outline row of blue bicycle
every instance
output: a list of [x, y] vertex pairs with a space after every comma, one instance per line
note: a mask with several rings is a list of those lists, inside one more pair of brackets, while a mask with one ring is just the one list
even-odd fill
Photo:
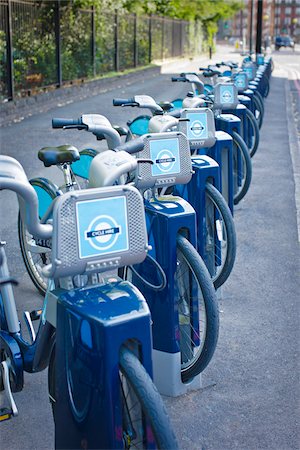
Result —
[[[114, 106], [145, 108], [151, 113], [127, 122], [128, 127], [114, 126], [103, 115], [85, 114], [78, 118], [53, 118], [52, 128], [84, 130], [107, 142], [105, 150], [87, 148], [80, 151], [72, 145], [42, 148], [37, 155], [46, 167], [57, 166], [63, 173], [62, 185], [58, 186], [46, 178], [28, 179], [20, 163], [8, 156], [0, 156], [0, 188], [14, 191], [18, 197], [20, 212], [18, 222], [20, 247], [28, 274], [44, 299], [42, 309], [23, 312], [30, 339], [25, 340], [18, 318], [12, 286], [17, 283], [10, 275], [5, 250], [5, 242], [0, 242], [0, 320], [1, 364], [0, 389], [7, 399], [0, 412], [0, 420], [7, 420], [18, 413], [13, 394], [23, 389], [25, 372], [34, 373], [48, 368], [49, 397], [54, 417], [56, 449], [125, 449], [137, 448], [177, 449], [178, 444], [160, 394], [176, 396], [201, 385], [200, 375], [210, 362], [217, 346], [219, 326], [219, 315], [216, 291], [226, 282], [234, 266], [236, 251], [234, 208], [245, 196], [250, 186], [252, 171], [251, 159], [259, 147], [259, 132], [264, 114], [264, 99], [269, 93], [272, 60], [257, 54], [255, 60], [249, 55], [240, 67], [231, 60], [201, 69], [199, 73], [183, 73], [172, 78], [173, 82], [189, 83], [190, 89], [185, 98], [160, 102], [145, 94], [128, 99], [114, 98]], [[35, 333], [34, 321], [40, 322]]]

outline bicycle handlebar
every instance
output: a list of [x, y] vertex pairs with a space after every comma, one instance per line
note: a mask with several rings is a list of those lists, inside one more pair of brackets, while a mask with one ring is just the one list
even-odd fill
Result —
[[22, 220], [26, 223], [29, 233], [36, 237], [43, 239], [49, 239], [52, 235], [52, 225], [41, 223], [39, 217], [39, 209], [37, 193], [33, 187], [29, 182], [23, 168], [19, 162], [13, 158], [8, 156], [0, 155], [0, 190], [6, 189], [15, 192], [18, 196], [18, 198]]
[[113, 106], [129, 106], [136, 105], [134, 98], [129, 99], [115, 98], [113, 100]]
[[204, 71], [202, 75], [206, 78], [208, 78], [212, 77], [216, 75], [220, 75], [221, 74], [220, 71], [215, 71], [217, 70], [208, 69], [210, 70]]
[[118, 132], [112, 126], [108, 119], [104, 116], [97, 114], [84, 114], [78, 119], [52, 118], [52, 128], [63, 128], [67, 129], [74, 128], [81, 130], [82, 129], [93, 133], [98, 140], [106, 139], [109, 148], [112, 149], [120, 144], [120, 136]]
[[70, 126], [75, 126], [83, 125], [82, 122], [81, 118], [79, 119], [75, 119], [57, 118], [53, 118], [52, 121], [52, 128], [56, 129], [58, 128], [62, 128]]
[[173, 82], [185, 82], [187, 81], [185, 76], [181, 76], [179, 77], [172, 77], [171, 80]]

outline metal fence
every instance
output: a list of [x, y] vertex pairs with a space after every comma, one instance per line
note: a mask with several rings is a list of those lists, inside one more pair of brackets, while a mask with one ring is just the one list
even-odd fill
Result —
[[86, 10], [75, 9], [71, 1], [60, 1], [36, 2], [32, 0], [0, 0], [0, 72], [1, 100], [12, 100], [15, 96], [28, 95], [33, 91], [53, 85], [60, 87], [63, 83], [75, 80], [96, 77], [109, 72], [146, 65], [155, 60], [178, 56], [193, 55], [200, 51], [201, 37], [201, 27], [199, 23], [152, 16], [139, 16], [118, 11], [101, 13], [93, 8]]

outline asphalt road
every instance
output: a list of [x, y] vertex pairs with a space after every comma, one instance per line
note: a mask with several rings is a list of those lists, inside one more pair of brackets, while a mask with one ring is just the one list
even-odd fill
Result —
[[[276, 65], [271, 84], [271, 92], [265, 103], [265, 119], [261, 132], [261, 142], [253, 161], [253, 178], [250, 191], [234, 212], [238, 240], [237, 259], [231, 277], [223, 288], [220, 303], [221, 327], [218, 347], [213, 359], [203, 376], [204, 390], [191, 392], [179, 398], [164, 398], [182, 450], [260, 449], [287, 450], [300, 449], [299, 420], [300, 415], [299, 350], [300, 337], [299, 308], [299, 248], [297, 230], [294, 176], [290, 151], [291, 131], [286, 117], [296, 121], [296, 114], [288, 95], [293, 76], [297, 78], [299, 54], [283, 50], [274, 56]], [[145, 79], [143, 84], [126, 86], [121, 81], [118, 89], [37, 115], [1, 129], [1, 152], [14, 157], [22, 163], [28, 176], [45, 176], [59, 183], [60, 175], [56, 169], [44, 169], [36, 154], [42, 146], [70, 143], [79, 147], [98, 145], [89, 133], [51, 130], [51, 117], [78, 117], [83, 113], [91, 112], [104, 114], [114, 123], [122, 125], [138, 114], [138, 110], [112, 108], [112, 96], [130, 96], [136, 94], [148, 94], [162, 100], [170, 100], [187, 92], [185, 85], [169, 83], [169, 75], [165, 74], [155, 78]], [[26, 375], [24, 391], [14, 396], [20, 412], [18, 417], [1, 425], [1, 450], [53, 449], [54, 431], [47, 395], [47, 371], [33, 375]], [[17, 238], [17, 203], [12, 193], [2, 192], [0, 197], [1, 225], [0, 237], [8, 242], [7, 252], [12, 273], [21, 283], [16, 290], [18, 309], [33, 309], [41, 305], [41, 299], [31, 285], [20, 257]], [[183, 63], [185, 69], [198, 68], [195, 61]], [[164, 70], [180, 71], [180, 63], [176, 64]]]

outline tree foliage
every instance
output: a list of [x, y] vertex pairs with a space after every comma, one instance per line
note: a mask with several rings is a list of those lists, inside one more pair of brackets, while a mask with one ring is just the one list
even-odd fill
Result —
[[99, 9], [108, 9], [122, 8], [129, 12], [140, 14], [153, 14], [187, 20], [196, 20], [202, 22], [208, 45], [212, 45], [213, 38], [218, 29], [217, 24], [221, 19], [226, 19], [233, 16], [245, 6], [242, 0], [97, 0], [73, 0], [74, 7], [89, 7], [93, 5]]
[[180, 19], [191, 20], [198, 20], [202, 22], [208, 43], [208, 45], [212, 45], [213, 37], [217, 31], [217, 24], [219, 20], [229, 18], [235, 15], [240, 10], [243, 8], [243, 4], [242, 0], [149, 0], [125, 0], [123, 6], [130, 11], [133, 11], [137, 13], [151, 13]]
[[232, 16], [243, 7], [243, 2], [240, 0], [149, 0], [124, 0], [123, 7], [130, 11], [157, 14], [181, 19], [205, 21], [210, 20], [217, 21], [223, 18], [227, 18]]

